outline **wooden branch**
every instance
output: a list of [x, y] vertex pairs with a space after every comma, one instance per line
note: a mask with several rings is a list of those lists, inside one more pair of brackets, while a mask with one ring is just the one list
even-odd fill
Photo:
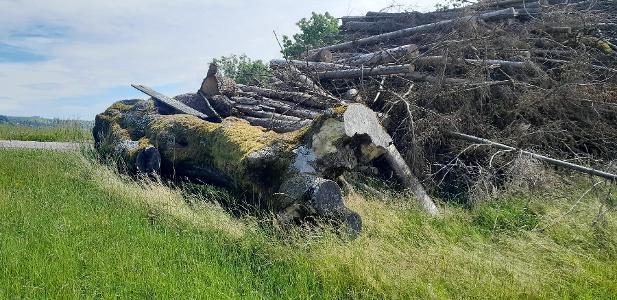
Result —
[[403, 75], [411, 73], [414, 71], [414, 66], [410, 64], [405, 65], [385, 66], [380, 66], [372, 68], [366, 68], [362, 67], [358, 68], [343, 70], [328, 71], [316, 73], [315, 76], [319, 79], [352, 79], [366, 77], [386, 75]]
[[537, 154], [510, 146], [491, 141], [490, 140], [477, 137], [457, 132], [449, 132], [454, 137], [476, 143], [490, 145], [500, 149], [507, 150], [519, 151], [524, 154], [528, 155], [534, 158], [554, 165], [563, 167], [579, 172], [587, 174], [601, 177], [607, 179], [615, 181], [617, 180], [617, 175], [579, 165]]
[[355, 66], [372, 66], [385, 64], [392, 63], [401, 63], [401, 61], [405, 61], [415, 56], [417, 56], [418, 52], [418, 47], [414, 44], [411, 44], [402, 46], [370, 53], [348, 58], [342, 61], [341, 63], [350, 65]]

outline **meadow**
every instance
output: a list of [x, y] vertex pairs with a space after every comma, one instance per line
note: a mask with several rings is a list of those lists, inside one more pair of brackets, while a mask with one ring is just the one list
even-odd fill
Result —
[[346, 196], [349, 206], [360, 213], [364, 220], [364, 232], [352, 241], [327, 228], [304, 227], [282, 228], [266, 214], [247, 214], [235, 218], [215, 201], [233, 195], [212, 187], [197, 189], [165, 184], [158, 180], [128, 178], [97, 162], [87, 153], [71, 152], [61, 153], [31, 150], [0, 150], [0, 298], [204, 298], [208, 299], [333, 298], [435, 298], [572, 298], [605, 299], [617, 296], [617, 216], [602, 209], [616, 206], [614, 186], [581, 177], [564, 177], [551, 189], [503, 193], [496, 199], [479, 203], [472, 208], [441, 203], [442, 218], [430, 218], [419, 211], [408, 195], [392, 193], [385, 201], [357, 191]]
[[0, 124], [0, 140], [13, 140], [28, 141], [51, 142], [78, 142], [92, 139], [92, 134], [89, 130], [78, 124], [62, 124], [53, 126], [37, 127], [12, 124]]

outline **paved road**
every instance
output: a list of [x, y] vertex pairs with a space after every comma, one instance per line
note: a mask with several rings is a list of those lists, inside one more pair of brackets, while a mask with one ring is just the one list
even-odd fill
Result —
[[39, 149], [61, 151], [66, 151], [77, 150], [81, 148], [81, 144], [77, 143], [55, 142], [46, 142], [24, 141], [0, 140], [0, 149]]

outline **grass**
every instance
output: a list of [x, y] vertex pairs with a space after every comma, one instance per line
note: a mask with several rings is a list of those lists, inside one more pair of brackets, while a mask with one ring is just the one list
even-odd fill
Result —
[[[469, 210], [454, 206], [443, 206], [444, 217], [432, 219], [418, 212], [412, 201], [404, 198], [380, 201], [354, 194], [347, 197], [348, 204], [363, 216], [365, 227], [360, 237], [352, 241], [342, 239], [327, 230], [302, 229], [286, 232], [251, 217], [233, 218], [217, 205], [204, 201], [203, 196], [191, 194], [156, 183], [137, 182], [128, 180], [76, 153], [0, 150], [0, 298], [51, 298], [254, 298], [594, 298], [613, 298], [617, 296], [617, 217], [608, 213], [592, 227], [602, 201], [607, 202], [607, 186], [589, 193], [578, 201], [586, 186], [579, 180], [549, 193], [512, 194]], [[216, 191], [207, 197], [219, 197]]]
[[90, 131], [77, 124], [71, 125], [64, 125], [49, 127], [32, 127], [9, 124], [0, 124], [0, 140], [14, 140], [29, 141], [52, 142], [79, 142], [93, 139]]

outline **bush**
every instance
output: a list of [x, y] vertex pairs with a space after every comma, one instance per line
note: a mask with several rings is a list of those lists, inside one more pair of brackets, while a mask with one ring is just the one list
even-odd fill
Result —
[[323, 14], [317, 14], [314, 11], [309, 19], [303, 18], [296, 24], [301, 29], [301, 33], [295, 34], [291, 38], [287, 36], [283, 36], [283, 50], [281, 51], [286, 58], [299, 58], [302, 54], [310, 49], [319, 47], [337, 42], [337, 36], [339, 32], [338, 20], [327, 12]]
[[271, 72], [268, 66], [260, 60], [253, 60], [245, 54], [239, 56], [234, 54], [213, 59], [211, 63], [216, 63], [225, 76], [232, 78], [236, 83], [250, 85], [259, 85], [270, 80], [272, 76]]

